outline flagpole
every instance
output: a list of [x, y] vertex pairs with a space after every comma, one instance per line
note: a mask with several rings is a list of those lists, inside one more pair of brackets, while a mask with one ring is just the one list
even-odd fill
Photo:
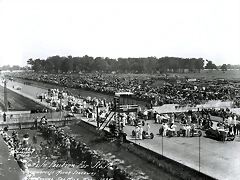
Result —
[[163, 154], [163, 131], [162, 133], [162, 156]]

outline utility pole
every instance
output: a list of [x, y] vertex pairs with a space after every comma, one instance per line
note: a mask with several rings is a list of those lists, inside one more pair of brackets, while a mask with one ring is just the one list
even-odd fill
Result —
[[[163, 134], [162, 134], [162, 155], [163, 155]], [[163, 133], [163, 132], [162, 132]]]
[[4, 103], [5, 109], [4, 109], [6, 113], [8, 110], [8, 105], [7, 92], [7, 83], [5, 78], [4, 83]]
[[200, 151], [201, 149], [200, 136], [199, 137], [199, 173], [200, 171], [201, 159], [201, 155]]

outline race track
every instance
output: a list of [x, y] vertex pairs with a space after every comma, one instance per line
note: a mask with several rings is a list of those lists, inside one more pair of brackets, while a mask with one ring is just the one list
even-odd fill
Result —
[[[8, 96], [8, 100], [11, 104], [11, 108], [8, 109], [11, 111], [22, 111], [34, 109], [41, 109], [45, 108], [37, 103], [36, 103], [31, 100], [24, 97], [8, 89], [7, 96]], [[3, 86], [0, 85], [0, 105], [3, 109], [4, 105], [3, 107], [4, 98], [3, 94], [4, 94]]]
[[[102, 98], [100, 99], [104, 98], [108, 101], [112, 100], [113, 99], [113, 95], [109, 95], [98, 92], [91, 91], [87, 91], [79, 88], [69, 88], [67, 89], [71, 91], [70, 92], [76, 95], [80, 95], [84, 97], [91, 96], [91, 97]], [[19, 78], [14, 78], [14, 81], [24, 84], [22, 83], [27, 82], [31, 82], [32, 84], [31, 88], [32, 87], [37, 87], [41, 89], [44, 87], [45, 91], [50, 88], [62, 88], [62, 86], [44, 83], [42, 82], [28, 80], [24, 80]], [[145, 107], [146, 103], [147, 102], [136, 100], [129, 100], [129, 102], [133, 102], [134, 104], [136, 103], [142, 106], [143, 107]]]
[[[231, 142], [229, 141], [225, 143], [204, 137], [171, 137], [171, 138], [159, 136], [158, 132], [161, 125], [160, 124], [156, 124], [151, 120], [147, 121], [150, 125], [150, 131], [154, 133], [155, 137], [154, 139], [136, 140], [131, 137], [131, 133], [134, 128], [133, 126], [127, 126], [124, 128], [125, 132], [129, 135], [128, 137], [131, 141], [141, 145], [152, 150], [156, 152], [172, 159], [197, 170], [199, 170], [199, 140], [200, 142], [200, 171], [218, 179], [230, 179], [228, 180], [236, 179], [240, 179], [240, 173], [236, 167], [240, 167], [240, 156], [239, 151], [240, 147], [240, 143], [235, 141]], [[163, 151], [161, 150], [163, 146]], [[239, 139], [239, 137], [236, 138]]]
[[[133, 142], [139, 143], [144, 146], [157, 152], [162, 153], [162, 139], [163, 141], [163, 155], [180, 162], [197, 170], [199, 170], [199, 139], [200, 141], [200, 171], [205, 173], [218, 179], [223, 179], [236, 180], [240, 179], [240, 171], [236, 168], [240, 166], [240, 156], [239, 151], [240, 147], [239, 138], [238, 136], [235, 141], [231, 142], [226, 142], [224, 143], [204, 137], [198, 138], [199, 137], [187, 138], [179, 137], [167, 138], [163, 138], [157, 135], [160, 125], [155, 124], [151, 121], [149, 121], [151, 128], [151, 132], [155, 133], [155, 139], [151, 140], [136, 141], [129, 136], [129, 139], [132, 139]], [[42, 88], [29, 86], [16, 82], [9, 82], [8, 86], [12, 87], [13, 85], [22, 87], [21, 91], [28, 94], [35, 98], [37, 93], [39, 94], [47, 91], [50, 85], [44, 86], [44, 84]], [[130, 135], [133, 127], [128, 126], [124, 128], [128, 135]], [[80, 92], [69, 90], [74, 94], [75, 94]]]

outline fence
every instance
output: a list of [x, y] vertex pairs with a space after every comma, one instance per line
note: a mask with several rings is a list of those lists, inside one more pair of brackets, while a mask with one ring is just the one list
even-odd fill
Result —
[[37, 113], [21, 114], [10, 114], [6, 116], [6, 123], [21, 123], [30, 122], [34, 122], [34, 121], [37, 117], [38, 119], [44, 116], [48, 119], [55, 120], [55, 121], [58, 120], [63, 120], [65, 115], [66, 115], [65, 112], [49, 112], [47, 113]]
[[82, 118], [78, 117], [65, 117], [66, 114], [63, 112], [56, 112], [52, 113], [46, 113], [24, 114], [20, 114], [8, 115], [5, 122], [1, 120], [0, 124], [0, 128], [3, 128], [7, 126], [8, 124], [10, 130], [11, 129], [15, 129], [22, 128], [20, 129], [30, 128], [34, 126], [35, 124], [35, 119], [37, 118], [41, 119], [40, 118], [44, 116], [48, 119], [48, 124], [54, 124], [58, 126], [63, 126], [67, 125], [76, 124]]

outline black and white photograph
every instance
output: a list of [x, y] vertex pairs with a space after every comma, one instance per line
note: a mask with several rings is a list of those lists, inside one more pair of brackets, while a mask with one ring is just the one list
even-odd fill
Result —
[[240, 180], [240, 6], [240, 0], [47, 0], [0, 0], [0, 180]]

